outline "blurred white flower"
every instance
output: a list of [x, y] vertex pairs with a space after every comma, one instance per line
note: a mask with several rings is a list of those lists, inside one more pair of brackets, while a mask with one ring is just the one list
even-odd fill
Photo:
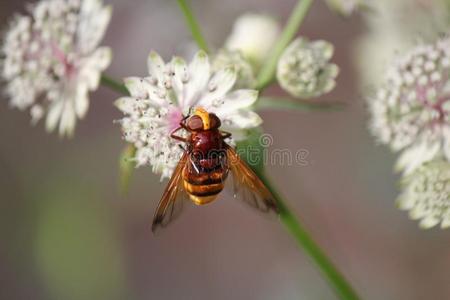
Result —
[[342, 15], [343, 16], [347, 17], [351, 15], [360, 9], [368, 6], [368, 4], [369, 0], [326, 0], [327, 3], [330, 8], [334, 11]]
[[237, 76], [235, 88], [253, 88], [256, 83], [256, 79], [251, 65], [243, 56], [240, 51], [232, 51], [224, 49], [218, 51], [213, 60], [212, 66], [214, 71], [217, 71], [231, 66], [235, 69]]
[[355, 44], [355, 55], [351, 56], [356, 60], [359, 71], [359, 83], [364, 92], [366, 92], [367, 87], [376, 86], [381, 83], [383, 71], [397, 54], [406, 51], [417, 44], [417, 37], [426, 40], [435, 40], [443, 32], [447, 32], [450, 24], [450, 9], [447, 8], [448, 0], [377, 0], [375, 1], [370, 1], [370, 13], [361, 14], [368, 26], [367, 33], [362, 35]]
[[259, 126], [262, 122], [261, 118], [254, 112], [250, 110], [251, 106], [257, 99], [258, 94], [256, 90], [248, 89], [232, 90], [237, 76], [233, 66], [212, 72], [208, 56], [201, 50], [188, 65], [181, 57], [174, 57], [169, 63], [165, 63], [157, 53], [153, 52], [149, 54], [148, 67], [150, 76], [143, 78], [132, 77], [125, 79], [125, 84], [130, 93], [130, 97], [124, 97], [117, 100], [115, 104], [126, 116], [120, 120], [124, 137], [127, 142], [134, 144], [137, 150], [135, 159], [138, 166], [151, 165], [155, 173], [161, 174], [161, 178], [170, 177], [182, 153], [179, 143], [170, 137], [171, 131], [179, 127], [179, 123], [184, 116], [188, 115], [190, 110], [197, 107], [203, 107], [208, 111], [216, 114], [221, 120], [223, 129], [232, 132], [235, 140], [244, 137], [247, 129]]
[[338, 73], [338, 69], [337, 65], [329, 63], [334, 51], [333, 45], [325, 41], [320, 40], [311, 42], [304, 38], [297, 38], [287, 47], [280, 58], [277, 68], [277, 78], [281, 87], [297, 98], [308, 98], [317, 97], [330, 91], [335, 87], [335, 79]]
[[369, 99], [370, 110], [372, 117], [370, 126], [374, 134], [381, 143], [388, 144], [393, 151], [404, 150], [397, 164], [398, 169], [409, 173], [423, 163], [432, 159], [441, 153], [450, 161], [450, 82], [449, 78], [450, 70], [450, 38], [439, 39], [435, 44], [421, 45], [414, 48], [401, 57], [397, 58], [387, 70], [384, 83], [373, 99]]
[[52, 131], [59, 125], [59, 135], [72, 135], [77, 118], [83, 118], [87, 112], [89, 104], [88, 92], [97, 89], [101, 73], [109, 66], [111, 58], [111, 52], [109, 48], [102, 47], [97, 48], [109, 23], [111, 14], [111, 7], [103, 5], [100, 0], [43, 0], [29, 7], [29, 16], [19, 15], [14, 17], [5, 35], [1, 49], [1, 53], [4, 58], [1, 62], [1, 78], [7, 82], [6, 92], [10, 99], [11, 105], [22, 110], [29, 108], [33, 124], [46, 115], [46, 127], [48, 131]]
[[231, 33], [226, 42], [225, 47], [230, 50], [238, 50], [253, 64], [256, 69], [258, 69], [267, 57], [275, 42], [278, 38], [281, 32], [280, 26], [276, 20], [270, 16], [262, 14], [249, 13], [241, 16], [236, 20]]
[[404, 179], [402, 184], [404, 189], [397, 202], [401, 209], [408, 210], [411, 218], [415, 220], [421, 220], [419, 225], [423, 228], [430, 228], [440, 223], [442, 228], [446, 228], [450, 227], [450, 163], [443, 160], [436, 160], [425, 164]]

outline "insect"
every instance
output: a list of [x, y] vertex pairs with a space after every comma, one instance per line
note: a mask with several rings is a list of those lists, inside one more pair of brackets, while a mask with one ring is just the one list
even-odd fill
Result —
[[[189, 199], [197, 205], [204, 205], [215, 200], [224, 187], [224, 183], [230, 172], [233, 178], [234, 194], [242, 193], [242, 199], [253, 207], [265, 212], [273, 211], [278, 212], [275, 198], [259, 178], [239, 156], [233, 148], [226, 143], [225, 139], [231, 137], [231, 133], [220, 131], [221, 121], [214, 113], [210, 113], [202, 108], [196, 108], [193, 114], [187, 116], [180, 122], [180, 126], [171, 132], [171, 137], [185, 144], [184, 152], [168, 183], [155, 213], [152, 226], [152, 232], [159, 227], [164, 227], [178, 215], [185, 199]], [[184, 129], [189, 133], [188, 137], [183, 137], [176, 134], [180, 129]]]

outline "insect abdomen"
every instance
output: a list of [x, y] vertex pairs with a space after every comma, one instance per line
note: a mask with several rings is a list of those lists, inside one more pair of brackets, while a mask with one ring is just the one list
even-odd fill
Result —
[[217, 196], [223, 189], [223, 183], [217, 183], [202, 185], [195, 185], [185, 180], [184, 181], [184, 187], [188, 194], [190, 198], [195, 204], [199, 205], [203, 205], [211, 202], [215, 200]]
[[218, 194], [222, 191], [224, 187], [223, 183], [227, 175], [226, 171], [222, 169], [212, 171], [198, 174], [185, 174], [184, 179], [184, 187], [186, 191], [189, 195], [191, 200], [198, 205], [203, 205], [211, 202], [215, 200]]

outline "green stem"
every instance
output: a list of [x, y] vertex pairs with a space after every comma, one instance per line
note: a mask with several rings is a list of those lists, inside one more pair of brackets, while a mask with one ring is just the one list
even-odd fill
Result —
[[318, 102], [304, 101], [295, 99], [295, 100], [287, 98], [261, 97], [256, 103], [254, 107], [257, 110], [263, 110], [267, 109], [272, 110], [298, 111], [299, 112], [325, 111], [337, 111], [342, 109], [345, 107], [344, 103], [335, 102], [331, 102], [325, 103], [321, 102], [317, 103]]
[[257, 89], [261, 90], [267, 86], [272, 80], [274, 76], [277, 63], [283, 51], [293, 38], [298, 30], [299, 27], [303, 21], [313, 1], [314, 0], [299, 0], [290, 17], [278, 41], [277, 41], [266, 62], [262, 67], [257, 79]]
[[276, 198], [279, 209], [281, 221], [291, 234], [296, 239], [298, 243], [316, 264], [324, 276], [335, 290], [340, 299], [351, 300], [355, 300], [359, 299], [356, 293], [353, 289], [350, 284], [327, 257], [321, 249], [315, 242], [300, 222], [289, 209], [282, 198], [269, 179], [265, 175], [264, 173], [255, 170], [260, 178]]
[[191, 32], [192, 36], [196, 42], [199, 48], [203, 50], [208, 53], [209, 52], [207, 44], [202, 34], [199, 26], [189, 6], [185, 0], [177, 0], [178, 4], [184, 15], [186, 20], [186, 22]]
[[129, 95], [129, 93], [127, 89], [124, 84], [123, 84], [108, 76], [109, 75], [102, 74], [101, 79], [101, 84], [121, 94], [125, 95]]

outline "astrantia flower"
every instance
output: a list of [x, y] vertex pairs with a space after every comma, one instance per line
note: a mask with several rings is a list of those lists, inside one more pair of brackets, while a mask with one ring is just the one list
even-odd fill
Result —
[[248, 13], [239, 17], [234, 24], [232, 32], [226, 41], [225, 48], [232, 50], [239, 50], [243, 54], [245, 58], [252, 62], [255, 68], [259, 68], [259, 67], [267, 57], [275, 42], [278, 38], [281, 32], [280, 26], [276, 20], [270, 16], [261, 14]]
[[252, 67], [248, 61], [244, 58], [240, 51], [233, 51], [222, 49], [215, 55], [212, 66], [213, 66], [213, 70], [217, 71], [231, 66], [235, 69], [237, 76], [235, 88], [250, 88], [255, 87], [256, 81]]
[[430, 228], [440, 223], [442, 228], [450, 227], [450, 163], [443, 160], [438, 160], [426, 163], [411, 174], [403, 181], [404, 190], [398, 200], [398, 204], [401, 209], [408, 210], [412, 219], [420, 219], [420, 226], [424, 228]]
[[88, 93], [98, 87], [101, 72], [110, 64], [111, 53], [108, 47], [97, 48], [105, 32], [111, 16], [111, 7], [103, 5], [100, 0], [42, 0], [29, 8], [29, 16], [18, 15], [14, 18], [4, 38], [1, 53], [4, 58], [2, 62], [1, 76], [7, 83], [6, 90], [12, 106], [22, 110], [29, 108], [33, 124], [46, 115], [46, 129], [51, 132], [59, 125], [59, 135], [72, 135], [77, 118], [83, 118], [87, 112], [89, 103]]
[[430, 45], [420, 45], [396, 60], [387, 71], [384, 84], [378, 91], [375, 98], [370, 100], [370, 105], [372, 117], [371, 129], [381, 143], [390, 145], [393, 151], [404, 150], [398, 164], [398, 168], [408, 173], [424, 162], [432, 159], [438, 155], [443, 154], [449, 160], [450, 154], [450, 39], [446, 38]]
[[330, 8], [334, 11], [346, 17], [350, 16], [352, 14], [359, 9], [368, 5], [369, 0], [326, 0], [327, 3]]
[[320, 40], [311, 42], [304, 38], [296, 38], [286, 49], [279, 60], [277, 68], [277, 78], [281, 87], [297, 98], [311, 98], [319, 96], [332, 90], [335, 85], [335, 79], [338, 73], [338, 67], [334, 64], [328, 63], [333, 54], [334, 48], [330, 43]]
[[170, 133], [179, 126], [180, 120], [194, 108], [201, 107], [216, 114], [222, 120], [222, 128], [233, 133], [234, 139], [244, 138], [246, 130], [260, 125], [262, 121], [260, 117], [249, 108], [257, 99], [257, 91], [250, 89], [232, 90], [237, 76], [233, 66], [212, 72], [208, 56], [201, 50], [195, 56], [191, 63], [187, 64], [182, 58], [174, 57], [169, 63], [165, 63], [157, 53], [153, 52], [149, 55], [148, 65], [150, 76], [143, 78], [132, 77], [125, 79], [125, 84], [130, 93], [130, 97], [124, 97], [117, 100], [116, 105], [126, 116], [120, 120], [124, 137], [127, 142], [134, 144], [137, 150], [135, 159], [138, 166], [151, 165], [155, 173], [161, 174], [162, 179], [170, 176], [182, 153], [179, 143], [170, 137]]

